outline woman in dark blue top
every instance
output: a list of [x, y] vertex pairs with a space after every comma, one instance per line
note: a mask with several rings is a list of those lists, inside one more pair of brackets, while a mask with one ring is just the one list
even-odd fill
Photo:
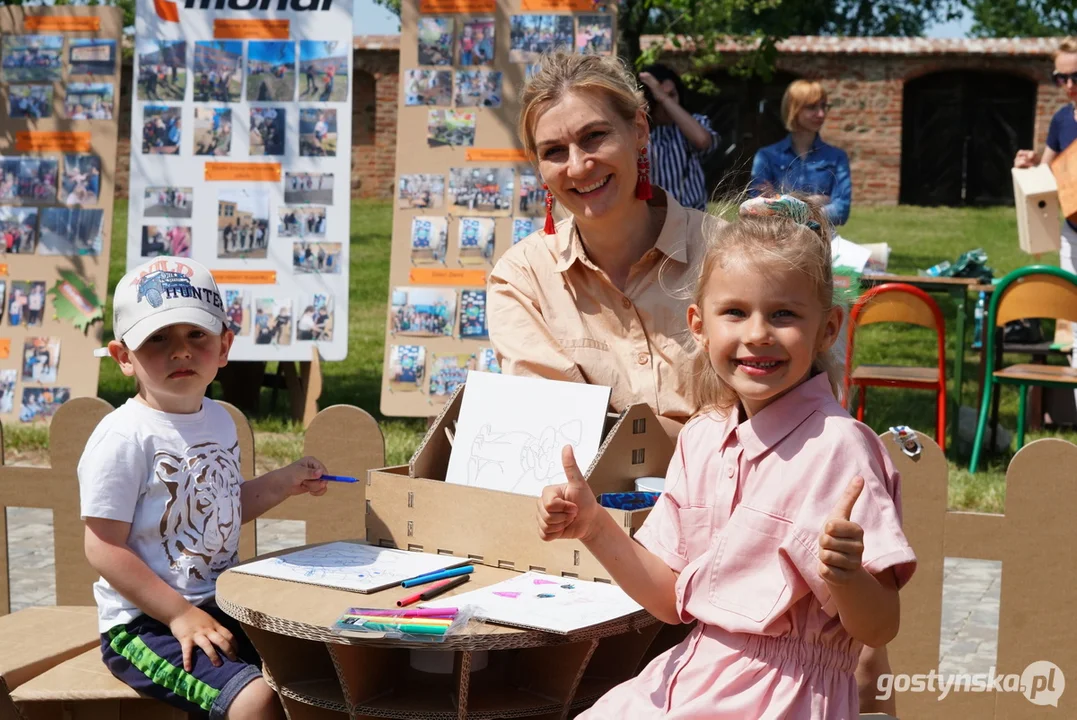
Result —
[[833, 226], [843, 225], [849, 218], [852, 192], [848, 155], [843, 151], [822, 141], [819, 134], [829, 109], [826, 92], [817, 81], [797, 80], [790, 84], [783, 97], [781, 109], [784, 123], [790, 134], [784, 140], [758, 150], [754, 159], [749, 193], [753, 197], [771, 192], [797, 192], [828, 197], [824, 210]]

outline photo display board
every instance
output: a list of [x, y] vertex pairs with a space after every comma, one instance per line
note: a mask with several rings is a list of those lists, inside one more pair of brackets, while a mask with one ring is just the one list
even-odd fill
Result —
[[127, 268], [161, 255], [189, 257], [211, 269], [218, 283], [236, 339], [229, 356], [232, 361], [309, 361], [315, 344], [323, 360], [343, 360], [347, 353], [350, 205], [352, 44], [352, 3], [331, 1], [252, 3], [249, 10], [216, 9], [225, 3], [138, 1], [136, 17]]
[[545, 212], [542, 184], [515, 134], [520, 92], [530, 71], [543, 52], [559, 49], [594, 54], [613, 54], [616, 31], [615, 11], [588, 0], [404, 0], [401, 10], [400, 84], [392, 253], [380, 411], [389, 416], [435, 416], [470, 370], [499, 371], [488, 337], [486, 298], [487, 276], [500, 256], [514, 244], [543, 227]]
[[122, 12], [110, 7], [26, 7], [8, 5], [0, 8], [0, 253], [0, 422], [46, 421], [62, 403], [73, 397], [96, 396], [100, 364], [92, 352], [102, 345], [104, 305], [108, 292], [109, 253], [113, 213], [118, 129], [116, 100], [119, 95]]

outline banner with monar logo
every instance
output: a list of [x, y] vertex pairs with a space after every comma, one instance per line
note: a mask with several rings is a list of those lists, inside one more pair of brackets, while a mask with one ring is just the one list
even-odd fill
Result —
[[136, 13], [133, 106], [131, 116], [131, 167], [127, 267], [160, 255], [192, 258], [211, 269], [220, 287], [235, 340], [231, 360], [309, 360], [315, 345], [324, 360], [342, 360], [347, 354], [352, 46], [352, 3], [338, 0], [139, 0]]

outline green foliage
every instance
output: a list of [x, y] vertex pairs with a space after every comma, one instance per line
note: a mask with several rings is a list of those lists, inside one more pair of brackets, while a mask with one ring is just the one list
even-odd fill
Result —
[[964, 4], [971, 13], [974, 22], [971, 32], [972, 36], [1001, 38], [1012, 37], [1045, 37], [1077, 34], [1077, 0], [964, 0]]

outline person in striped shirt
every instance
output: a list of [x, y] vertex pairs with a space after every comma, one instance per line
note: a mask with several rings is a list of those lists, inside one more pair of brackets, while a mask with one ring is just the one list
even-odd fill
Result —
[[640, 71], [639, 80], [643, 85], [650, 121], [650, 175], [652, 183], [661, 187], [674, 196], [682, 206], [705, 211], [708, 194], [701, 162], [717, 148], [719, 136], [711, 127], [709, 119], [704, 114], [692, 114], [681, 105], [681, 98], [685, 96], [684, 85], [676, 72], [661, 64], [652, 64]]

